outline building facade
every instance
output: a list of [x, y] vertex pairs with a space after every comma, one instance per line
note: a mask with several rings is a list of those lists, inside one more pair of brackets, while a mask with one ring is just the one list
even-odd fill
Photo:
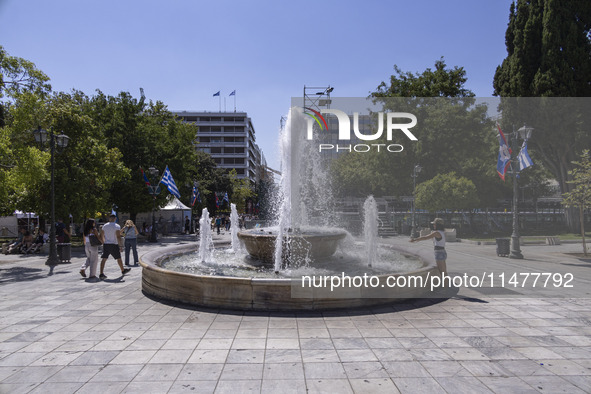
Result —
[[195, 124], [198, 128], [196, 149], [210, 154], [219, 168], [230, 170], [235, 169], [239, 179], [248, 179], [254, 182], [258, 182], [266, 176], [266, 163], [263, 153], [256, 143], [254, 127], [246, 112], [208, 112], [178, 111], [173, 113], [184, 121]]

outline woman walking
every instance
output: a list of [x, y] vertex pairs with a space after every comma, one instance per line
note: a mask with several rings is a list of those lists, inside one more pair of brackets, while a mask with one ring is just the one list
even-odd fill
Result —
[[124, 243], [125, 247], [125, 265], [130, 267], [129, 261], [130, 253], [130, 249], [133, 251], [134, 265], [138, 265], [139, 260], [137, 250], [137, 236], [139, 232], [136, 227], [132, 220], [127, 220], [124, 227], [122, 231], [122, 235], [124, 235], [125, 241]]
[[[80, 273], [82, 277], [86, 277], [85, 269], [90, 266], [90, 274], [89, 279], [98, 279], [96, 275], [99, 256], [98, 245], [103, 242], [96, 228], [96, 223], [94, 219], [87, 219], [83, 232], [83, 237], [87, 259], [80, 269]], [[90, 238], [94, 238], [92, 243]]]

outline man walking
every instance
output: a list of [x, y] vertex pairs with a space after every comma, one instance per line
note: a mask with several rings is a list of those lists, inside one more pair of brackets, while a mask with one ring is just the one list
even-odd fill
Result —
[[120, 227], [116, 222], [116, 215], [112, 214], [109, 217], [109, 222], [104, 225], [101, 230], [101, 236], [104, 240], [102, 257], [100, 268], [100, 273], [99, 277], [102, 281], [107, 278], [104, 272], [105, 263], [109, 256], [110, 255], [117, 260], [117, 262], [121, 270], [122, 275], [126, 274], [132, 269], [128, 268], [124, 268], [121, 256], [121, 251], [123, 250], [123, 246]]

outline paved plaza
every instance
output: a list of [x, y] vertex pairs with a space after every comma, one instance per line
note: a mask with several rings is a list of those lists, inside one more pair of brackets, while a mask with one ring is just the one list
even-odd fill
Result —
[[[287, 313], [224, 311], [169, 303], [147, 297], [141, 292], [141, 267], [133, 268], [130, 274], [121, 278], [115, 261], [109, 259], [105, 272], [109, 279], [98, 283], [88, 283], [77, 272], [84, 259], [83, 250], [74, 250], [71, 264], [58, 265], [50, 276], [43, 256], [0, 256], [0, 393], [242, 393], [246, 392], [281, 393], [536, 393], [582, 393], [591, 392], [591, 261], [568, 253], [581, 253], [581, 244], [523, 245], [524, 261], [497, 257], [494, 245], [447, 243], [449, 275], [473, 275], [497, 280], [492, 287], [454, 289], [449, 298], [413, 300], [381, 307], [343, 311]], [[512, 273], [523, 279], [527, 273], [552, 273], [550, 283], [573, 284], [573, 288], [531, 286], [531, 281], [522, 287], [507, 284]], [[169, 237], [160, 244], [140, 244], [140, 254], [172, 244], [196, 242], [194, 236]], [[396, 237], [381, 241], [408, 246], [408, 238]], [[433, 246], [424, 241], [412, 247], [429, 249]], [[498, 285], [503, 272], [507, 274], [505, 286]]]

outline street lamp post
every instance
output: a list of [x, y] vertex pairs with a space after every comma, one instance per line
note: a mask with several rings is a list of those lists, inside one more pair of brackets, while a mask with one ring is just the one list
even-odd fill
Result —
[[[153, 196], [152, 222], [151, 232], [149, 238], [149, 242], [157, 242], [157, 236], [155, 216], [156, 199], [161, 190], [159, 183], [154, 186], [152, 185], [148, 186], [149, 194]], [[155, 167], [150, 167], [148, 171], [152, 177], [157, 179], [159, 172]]]
[[56, 135], [51, 126], [49, 133], [40, 127], [34, 131], [35, 140], [43, 147], [47, 141], [49, 142], [51, 161], [51, 208], [50, 213], [51, 217], [50, 234], [49, 238], [50, 244], [49, 256], [45, 264], [49, 266], [54, 266], [60, 263], [57, 252], [55, 222], [55, 148], [56, 144], [61, 148], [65, 148], [70, 138], [62, 133]]
[[533, 128], [524, 125], [524, 126], [516, 131], [514, 126], [511, 135], [511, 140], [512, 150], [511, 157], [513, 181], [513, 200], [512, 219], [513, 217], [510, 251], [509, 258], [516, 259], [524, 259], [520, 249], [519, 230], [518, 199], [519, 192], [518, 183], [519, 162], [518, 155], [519, 146], [518, 144], [520, 139], [527, 141], [531, 135]]
[[416, 179], [422, 168], [419, 164], [418, 164], [414, 166], [412, 175], [411, 175], [413, 179], [413, 193], [411, 209], [411, 223], [412, 221], [411, 235], [412, 239], [417, 237], [416, 223], [415, 214], [415, 209], [416, 187]]

